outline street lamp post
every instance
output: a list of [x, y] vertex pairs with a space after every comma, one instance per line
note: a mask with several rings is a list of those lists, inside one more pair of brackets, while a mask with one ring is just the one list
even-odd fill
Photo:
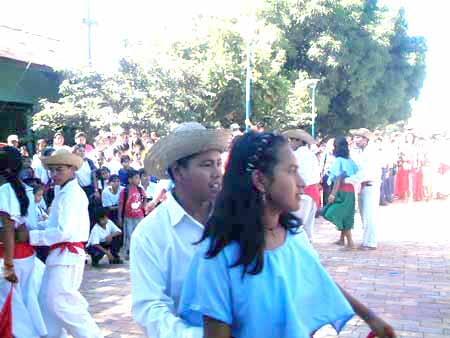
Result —
[[315, 105], [315, 101], [316, 91], [317, 85], [320, 80], [321, 79], [307, 79], [300, 84], [305, 86], [306, 87], [310, 87], [311, 85], [312, 91], [312, 119], [311, 134], [314, 138], [315, 136], [315, 122], [316, 114], [315, 109], [316, 109]]
[[315, 99], [316, 89], [318, 81], [316, 82], [314, 82], [312, 86], [312, 119], [311, 134], [314, 139], [315, 137], [315, 119], [316, 115], [315, 108]]

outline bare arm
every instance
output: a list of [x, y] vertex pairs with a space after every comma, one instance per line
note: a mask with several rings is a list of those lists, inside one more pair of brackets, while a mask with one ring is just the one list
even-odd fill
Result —
[[14, 270], [13, 259], [14, 255], [15, 239], [14, 222], [6, 215], [1, 214], [0, 218], [3, 224], [4, 236], [3, 240], [4, 250], [4, 278], [9, 281], [13, 283], [17, 283], [18, 279], [16, 275]]
[[230, 326], [222, 322], [207, 316], [203, 316], [204, 330], [204, 338], [231, 338], [231, 331]]
[[376, 335], [376, 337], [396, 338], [397, 336], [394, 331], [392, 327], [382, 319], [376, 315], [367, 307], [354, 297], [338, 285], [338, 286], [345, 297], [350, 304], [357, 315], [364, 320], [371, 329]]
[[330, 204], [334, 203], [336, 194], [343, 181], [343, 180], [342, 176], [338, 176], [335, 181], [333, 185], [333, 187], [331, 192], [329, 195], [328, 199], [328, 203]]

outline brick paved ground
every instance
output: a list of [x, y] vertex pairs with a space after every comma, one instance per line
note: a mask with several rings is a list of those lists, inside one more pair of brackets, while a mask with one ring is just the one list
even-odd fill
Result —
[[[438, 201], [429, 203], [394, 204], [380, 209], [379, 231], [380, 245], [378, 251], [342, 251], [340, 247], [330, 244], [337, 239], [338, 234], [329, 223], [319, 221], [315, 243], [324, 264], [339, 283], [391, 323], [396, 329], [400, 337], [411, 337], [429, 338], [450, 337], [450, 239], [448, 235], [450, 224], [444, 212], [450, 208], [450, 201]], [[130, 314], [130, 283], [127, 265], [111, 267], [105, 267], [98, 269], [87, 268], [82, 291], [90, 303], [90, 310], [103, 330], [106, 337], [144, 337], [143, 333], [132, 320]], [[369, 330], [360, 319], [354, 319], [345, 328], [339, 337], [352, 338], [365, 338]], [[329, 328], [324, 328], [315, 337], [336, 337]], [[358, 221], [354, 233], [357, 244], [361, 238], [361, 227]]]

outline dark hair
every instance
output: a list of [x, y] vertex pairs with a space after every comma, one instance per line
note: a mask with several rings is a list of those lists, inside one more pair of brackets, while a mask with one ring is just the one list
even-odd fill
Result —
[[97, 223], [99, 223], [99, 220], [105, 217], [108, 217], [109, 213], [109, 209], [105, 207], [99, 207], [94, 210], [94, 221]]
[[51, 156], [55, 151], [56, 150], [52, 147], [46, 147], [42, 152], [42, 156], [45, 157]]
[[19, 174], [22, 168], [22, 157], [18, 149], [14, 147], [8, 146], [0, 148], [0, 174], [11, 186], [14, 191], [17, 198], [19, 202], [21, 216], [26, 216], [28, 211], [28, 207], [30, 202], [26, 193], [25, 188], [19, 178]]
[[129, 161], [127, 162], [131, 161], [131, 159], [129, 155], [122, 155], [120, 159], [121, 164], [122, 164], [127, 161]]
[[123, 152], [125, 150], [120, 146], [116, 146], [118, 147], [113, 148], [113, 155], [116, 156], [118, 154]]
[[348, 143], [345, 137], [336, 137], [334, 143], [334, 148], [333, 155], [336, 157], [341, 157], [347, 159], [349, 158], [349, 150]]
[[142, 168], [138, 171], [140, 176], [141, 177], [147, 175], [145, 170], [146, 169]]
[[[178, 166], [183, 168], [187, 168], [191, 160], [199, 154], [197, 153], [193, 154], [192, 154], [179, 159], [175, 162]], [[167, 170], [169, 177], [172, 181], [175, 181], [173, 173], [171, 168], [168, 168]]]
[[77, 143], [74, 147], [74, 150], [82, 149], [86, 149], [86, 145], [84, 144], [80, 144], [82, 143], [78, 144]]
[[138, 173], [140, 172], [134, 169], [130, 169], [128, 170], [127, 171], [127, 180], [128, 180], [133, 177], [137, 175], [139, 176], [140, 174]]
[[33, 194], [36, 194], [39, 190], [43, 190], [45, 189], [45, 185], [38, 179], [35, 179], [33, 183], [31, 185], [33, 188]]
[[[223, 180], [223, 188], [217, 199], [214, 211], [205, 228], [201, 241], [207, 238], [211, 240], [206, 256], [208, 258], [214, 257], [229, 244], [233, 242], [239, 243], [240, 253], [238, 258], [230, 267], [243, 266], [242, 277], [247, 273], [255, 275], [261, 272], [264, 264], [265, 230], [262, 221], [263, 197], [254, 186], [252, 182], [252, 171], [257, 169], [270, 178], [274, 173], [274, 168], [279, 161], [278, 154], [280, 149], [289, 143], [283, 136], [271, 133], [263, 133], [249, 132], [238, 139], [231, 149], [230, 159]], [[302, 222], [290, 213], [283, 213], [280, 217], [280, 224], [291, 233], [295, 233]]]
[[110, 176], [108, 180], [108, 183], [110, 183], [115, 180], [120, 180], [120, 179], [119, 175], [114, 174]]

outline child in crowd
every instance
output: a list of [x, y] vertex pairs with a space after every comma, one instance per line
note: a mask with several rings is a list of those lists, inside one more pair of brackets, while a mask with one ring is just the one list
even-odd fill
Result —
[[113, 150], [113, 157], [107, 164], [107, 166], [111, 174], [115, 174], [117, 175], [122, 167], [121, 163], [121, 159], [123, 152], [122, 148], [118, 147], [115, 147]]
[[122, 264], [123, 262], [119, 256], [121, 231], [108, 217], [109, 208], [97, 208], [94, 214], [95, 224], [91, 231], [87, 245], [87, 253], [91, 256], [92, 266], [96, 267], [105, 254], [108, 258], [110, 264]]
[[145, 191], [139, 186], [140, 180], [139, 172], [133, 169], [130, 169], [127, 174], [128, 178], [128, 185], [121, 191], [119, 199], [118, 219], [119, 219], [118, 225], [122, 226], [124, 234], [124, 249], [127, 260], [129, 256], [129, 248], [131, 236], [138, 223], [145, 217], [146, 203], [146, 199], [147, 199]]
[[[35, 203], [36, 208], [37, 222], [37, 229], [41, 229], [41, 230], [45, 229], [48, 218], [48, 209], [45, 201], [43, 197], [45, 187], [43, 183], [36, 179], [36, 181], [32, 184]], [[44, 264], [46, 260], [49, 253], [49, 246], [36, 246], [35, 249], [37, 258], [38, 257]]]
[[96, 173], [98, 184], [98, 189], [102, 192], [108, 185], [110, 175], [110, 171], [109, 170], [106, 166], [103, 166], [99, 168]]
[[48, 213], [47, 206], [44, 199], [43, 198], [45, 185], [40, 182], [36, 181], [33, 185], [33, 191], [36, 207], [36, 211], [39, 225], [44, 224], [45, 224], [45, 222], [48, 218]]
[[120, 186], [120, 180], [118, 175], [111, 175], [108, 180], [108, 184], [102, 192], [102, 206], [109, 209], [109, 217], [114, 223], [118, 223], [118, 215], [119, 199], [120, 193], [124, 188]]
[[151, 201], [157, 185], [157, 182], [154, 182], [154, 178], [147, 175], [144, 169], [142, 169], [138, 171], [140, 175], [141, 185], [139, 185], [143, 188], [146, 193], [147, 198], [147, 202]]
[[119, 170], [118, 175], [119, 175], [120, 181], [121, 186], [126, 186], [128, 183], [128, 172], [131, 168], [130, 162], [131, 162], [130, 156], [126, 155], [123, 155], [122, 154], [120, 162], [121, 161], [122, 168]]

